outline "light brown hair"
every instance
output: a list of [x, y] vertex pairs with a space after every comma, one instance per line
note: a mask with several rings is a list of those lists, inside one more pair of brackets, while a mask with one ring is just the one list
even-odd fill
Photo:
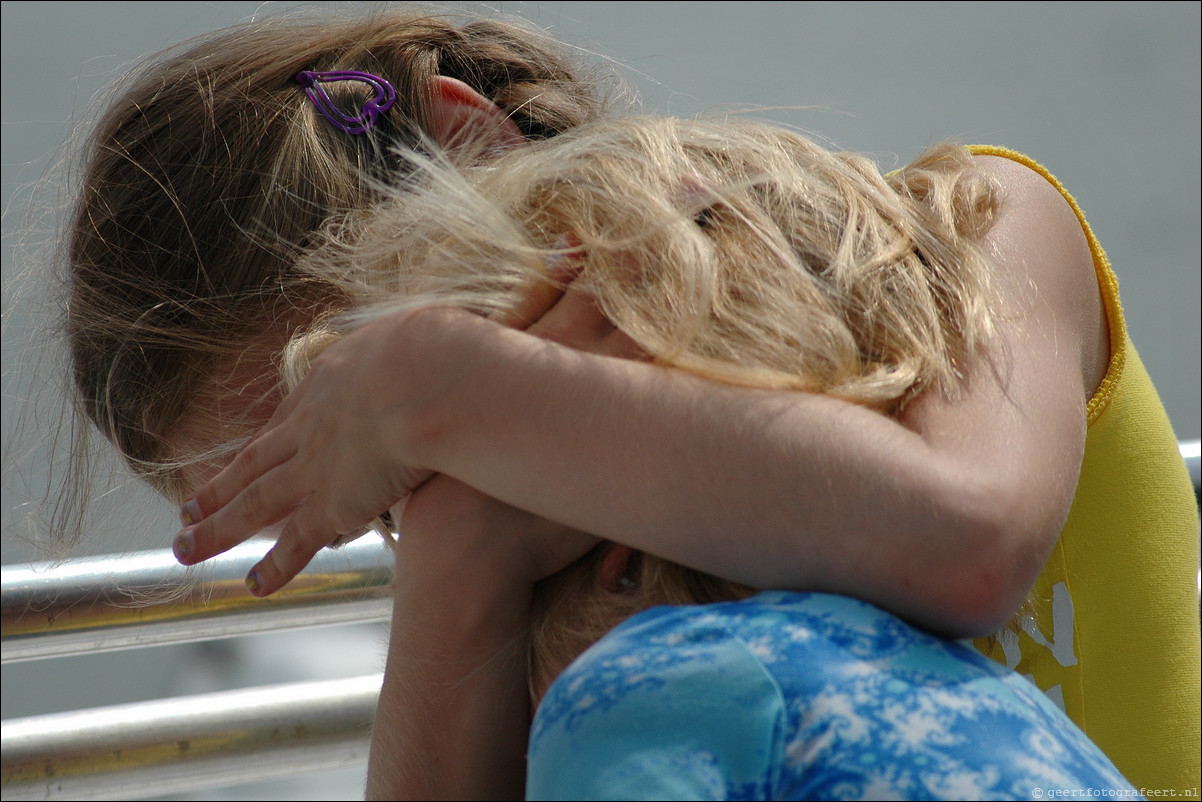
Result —
[[[546, 138], [600, 116], [605, 105], [595, 83], [550, 40], [521, 28], [491, 20], [455, 24], [447, 19], [402, 13], [272, 17], [201, 37], [151, 58], [124, 79], [83, 143], [77, 203], [68, 224], [66, 328], [80, 410], [118, 449], [132, 468], [166, 494], [177, 497], [184, 490], [170, 441], [185, 419], [193, 422], [232, 393], [251, 402], [275, 391], [275, 378], [238, 369], [248, 342], [277, 353], [291, 331], [343, 302], [335, 287], [293, 267], [327, 221], [378, 201], [382, 187], [404, 182], [408, 163], [399, 153], [425, 147], [429, 84], [436, 75], [459, 79], [498, 105], [531, 141]], [[367, 134], [350, 136], [327, 124], [293, 78], [302, 70], [363, 70], [387, 78], [398, 92], [397, 105]], [[362, 103], [360, 83], [326, 85], [336, 104]], [[77, 426], [71, 459], [86, 461], [86, 427]], [[208, 422], [218, 432], [236, 432], [241, 422], [213, 413]]]

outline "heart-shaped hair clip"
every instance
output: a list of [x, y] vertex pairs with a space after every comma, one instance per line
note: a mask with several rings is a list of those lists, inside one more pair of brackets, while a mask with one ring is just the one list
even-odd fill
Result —
[[[364, 133], [374, 127], [380, 115], [389, 110], [396, 102], [396, 91], [387, 80], [369, 73], [357, 71], [332, 71], [322, 72], [305, 70], [296, 74], [295, 80], [303, 86], [306, 94], [320, 113], [333, 125], [345, 133], [355, 135]], [[366, 102], [357, 116], [351, 116], [336, 106], [323, 88], [321, 84], [347, 80], [361, 81], [374, 88], [375, 96]]]

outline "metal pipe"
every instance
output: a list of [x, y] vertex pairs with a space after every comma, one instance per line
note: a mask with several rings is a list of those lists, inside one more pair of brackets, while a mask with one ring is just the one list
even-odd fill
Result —
[[1, 737], [3, 799], [117, 799], [157, 795], [241, 783], [362, 764], [367, 756], [371, 725], [382, 679], [380, 674], [334, 681], [297, 683], [139, 703], [5, 721]]
[[301, 575], [267, 600], [251, 596], [242, 583], [246, 573], [268, 548], [268, 541], [252, 540], [190, 571], [181, 567], [168, 549], [73, 562], [24, 564], [3, 568], [0, 663], [230, 637], [249, 634], [343, 623], [387, 620], [391, 610], [392, 553], [380, 538], [367, 536], [336, 550], [323, 549]]

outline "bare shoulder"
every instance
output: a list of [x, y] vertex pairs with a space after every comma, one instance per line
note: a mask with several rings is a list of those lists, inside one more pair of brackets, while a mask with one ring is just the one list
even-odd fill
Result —
[[1108, 329], [1089, 243], [1073, 209], [1057, 188], [1031, 168], [1001, 156], [978, 156], [979, 161], [990, 170], [1002, 187], [1002, 201], [997, 222], [986, 238], [1000, 269], [999, 279], [1008, 318], [1026, 320], [1031, 326], [1043, 328], [1058, 344], [1077, 348], [1087, 396], [1092, 394], [1105, 375], [1110, 356]]

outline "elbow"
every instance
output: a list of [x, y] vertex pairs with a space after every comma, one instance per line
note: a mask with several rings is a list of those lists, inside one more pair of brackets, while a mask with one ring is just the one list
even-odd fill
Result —
[[1031, 514], [998, 494], [963, 519], [963, 525], [955, 528], [955, 545], [943, 541], [947, 551], [942, 560], [943, 568], [926, 577], [935, 579], [932, 597], [928, 600], [932, 617], [926, 626], [938, 634], [954, 638], [983, 637], [997, 632], [1017, 615], [1028, 597], [1060, 532], [1063, 519], [1050, 520], [1045, 516]]
[[1033, 584], [1033, 577], [1028, 583], [1025, 572], [1015, 571], [1014, 566], [999, 562], [991, 563], [982, 561], [966, 569], [962, 568], [956, 581], [949, 583], [941, 599], [942, 612], [938, 625], [934, 628], [938, 634], [954, 638], [970, 638], [983, 637], [999, 631], [1019, 612]]

